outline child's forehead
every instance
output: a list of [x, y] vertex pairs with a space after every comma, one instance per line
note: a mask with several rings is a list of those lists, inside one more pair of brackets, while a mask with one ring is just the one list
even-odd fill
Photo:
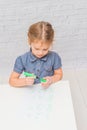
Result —
[[36, 47], [48, 47], [46, 48], [50, 47], [51, 44], [47, 42], [41, 41], [37, 40], [39, 41], [35, 41], [30, 44]]
[[31, 45], [36, 46], [40, 47], [39, 46], [49, 47], [51, 45], [47, 42], [41, 41], [35, 41], [31, 43]]

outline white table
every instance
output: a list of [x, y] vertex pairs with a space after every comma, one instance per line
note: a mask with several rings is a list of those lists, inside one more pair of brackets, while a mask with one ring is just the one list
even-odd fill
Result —
[[47, 89], [43, 89], [40, 84], [36, 85], [35, 85], [32, 87], [15, 88], [10, 86], [6, 84], [2, 85], [0, 85], [0, 130], [77, 130], [76, 125], [74, 112], [71, 95], [70, 91], [69, 82], [67, 81], [61, 81], [52, 85]]

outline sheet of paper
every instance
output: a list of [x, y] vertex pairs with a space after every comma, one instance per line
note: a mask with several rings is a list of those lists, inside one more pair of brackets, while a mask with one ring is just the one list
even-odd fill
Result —
[[5, 130], [6, 128], [13, 129], [29, 130], [29, 128], [32, 130], [42, 129], [43, 130], [59, 130], [57, 129], [64, 130], [76, 130], [75, 118], [74, 113], [71, 96], [70, 92], [69, 83], [68, 81], [61, 81], [63, 82], [59, 82], [52, 85], [47, 89], [45, 89], [39, 84], [32, 87], [19, 88], [15, 88], [11, 87], [8, 85], [4, 85], [0, 86], [0, 118], [2, 126], [0, 126], [0, 129]]

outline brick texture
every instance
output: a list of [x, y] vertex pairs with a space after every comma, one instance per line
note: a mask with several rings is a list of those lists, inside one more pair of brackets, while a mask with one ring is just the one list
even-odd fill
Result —
[[28, 28], [31, 24], [35, 22], [44, 20], [45, 21], [49, 21], [53, 26], [55, 30], [55, 38], [54, 43], [53, 50], [56, 50], [60, 55], [62, 59], [63, 68], [66, 69], [73, 69], [87, 68], [87, 0], [0, 0], [0, 69], [0, 75], [1, 81], [3, 76], [7, 78], [8, 75], [12, 70], [13, 65], [16, 57], [21, 54], [28, 50], [27, 36], [27, 32]]

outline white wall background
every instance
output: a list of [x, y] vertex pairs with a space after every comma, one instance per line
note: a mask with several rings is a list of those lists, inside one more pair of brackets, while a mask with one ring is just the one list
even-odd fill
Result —
[[5, 82], [7, 82], [7, 80], [11, 71], [12, 71], [14, 62], [16, 57], [21, 54], [26, 52], [28, 50], [27, 35], [27, 31], [29, 26], [33, 23], [38, 21], [42, 21], [42, 20], [50, 22], [53, 26], [55, 30], [55, 34], [54, 49], [55, 50], [59, 53], [62, 59], [63, 69], [76, 69], [87, 68], [87, 0], [0, 0], [0, 83]]

